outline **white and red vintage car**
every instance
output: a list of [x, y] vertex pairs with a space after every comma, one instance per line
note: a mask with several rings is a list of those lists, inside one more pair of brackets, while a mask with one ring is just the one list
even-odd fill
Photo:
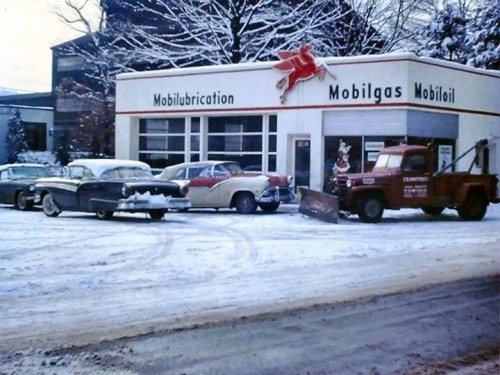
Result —
[[245, 214], [254, 213], [259, 206], [264, 212], [275, 212], [281, 203], [287, 203], [294, 199], [293, 190], [291, 184], [293, 176], [267, 175], [244, 171], [238, 163], [230, 161], [204, 161], [184, 163], [167, 167], [156, 178], [164, 180], [190, 180], [188, 196], [191, 202], [192, 208], [235, 208], [240, 213]]

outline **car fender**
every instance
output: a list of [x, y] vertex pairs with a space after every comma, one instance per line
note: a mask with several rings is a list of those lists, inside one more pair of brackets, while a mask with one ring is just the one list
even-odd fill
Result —
[[359, 198], [368, 194], [376, 194], [381, 196], [388, 206], [392, 206], [391, 201], [387, 197], [385, 193], [385, 189], [380, 185], [364, 185], [360, 186], [356, 186], [351, 188], [350, 194], [351, 206], [355, 206], [357, 201]]
[[221, 196], [225, 202], [224, 202], [227, 207], [234, 207], [234, 200], [238, 193], [245, 192], [250, 192], [256, 198], [261, 196], [265, 189], [269, 188], [269, 178], [263, 175], [252, 177], [237, 177], [231, 178], [221, 183], [220, 190], [221, 188]]
[[458, 190], [458, 192], [456, 198], [456, 203], [459, 204], [463, 203], [467, 197], [470, 191], [476, 191], [482, 193], [488, 201], [488, 196], [487, 196], [485, 187], [483, 184], [479, 183], [463, 183]]

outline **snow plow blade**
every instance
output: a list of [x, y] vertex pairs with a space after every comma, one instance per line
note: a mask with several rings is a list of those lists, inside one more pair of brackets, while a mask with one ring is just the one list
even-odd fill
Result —
[[301, 202], [298, 211], [303, 214], [315, 218], [331, 223], [338, 223], [339, 210], [338, 201], [336, 196], [300, 187], [299, 188], [301, 195]]

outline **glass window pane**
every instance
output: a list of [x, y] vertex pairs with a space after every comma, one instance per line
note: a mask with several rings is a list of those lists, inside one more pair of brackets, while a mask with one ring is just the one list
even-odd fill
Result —
[[226, 117], [210, 117], [208, 121], [208, 129], [209, 133], [216, 133], [239, 132], [247, 133], [250, 132], [262, 132], [262, 116], [228, 116]]
[[198, 117], [195, 117], [191, 118], [191, 133], [200, 133], [200, 118]]
[[177, 118], [173, 119], [167, 119], [166, 122], [166, 129], [167, 133], [172, 134], [184, 134], [185, 132], [185, 119], [183, 118]]
[[139, 139], [139, 149], [142, 151], [164, 151], [166, 148], [166, 142], [167, 138], [164, 136], [140, 136]]
[[200, 136], [191, 136], [191, 151], [200, 151]]
[[224, 140], [225, 142], [225, 137], [223, 136], [209, 136], [208, 139], [208, 151], [217, 151], [221, 152], [225, 150], [225, 145]]
[[362, 157], [362, 137], [354, 137], [344, 136], [340, 137], [332, 136], [325, 136], [325, 143], [324, 174], [324, 180], [328, 179], [332, 173], [358, 173], [362, 171], [362, 167], [361, 163]]
[[276, 152], [277, 150], [277, 136], [275, 135], [270, 135], [269, 138], [269, 152]]
[[177, 154], [155, 153], [139, 153], [139, 160], [144, 162], [148, 164], [153, 168], [163, 168], [167, 166], [178, 164], [184, 162], [184, 154]]
[[247, 152], [262, 152], [262, 136], [260, 135], [248, 135], [241, 137], [243, 142], [243, 144], [242, 151]]
[[167, 151], [184, 151], [184, 141], [185, 137], [183, 136], [170, 136], [172, 137], [167, 137], [168, 143], [167, 147]]
[[277, 117], [276, 115], [273, 115], [269, 116], [269, 132], [274, 133], [278, 132], [277, 131]]
[[277, 159], [276, 155], [269, 155], [268, 158], [268, 171], [271, 172], [276, 172], [276, 166], [277, 164], [276, 159]]
[[256, 166], [262, 166], [262, 155], [252, 155], [242, 154], [238, 155], [224, 154], [212, 154], [208, 153], [208, 160], [218, 160], [233, 161], [238, 162], [243, 169], [248, 168], [252, 169]]
[[157, 134], [162, 134], [166, 133], [166, 123], [165, 119], [141, 119], [140, 122], [140, 133]]

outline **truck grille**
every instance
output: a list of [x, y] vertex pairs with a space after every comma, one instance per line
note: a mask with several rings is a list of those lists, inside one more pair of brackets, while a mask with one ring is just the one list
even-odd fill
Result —
[[348, 192], [347, 183], [348, 178], [346, 177], [336, 177], [332, 182], [331, 187], [332, 185], [332, 189], [331, 193], [339, 198], [339, 201], [346, 197]]

